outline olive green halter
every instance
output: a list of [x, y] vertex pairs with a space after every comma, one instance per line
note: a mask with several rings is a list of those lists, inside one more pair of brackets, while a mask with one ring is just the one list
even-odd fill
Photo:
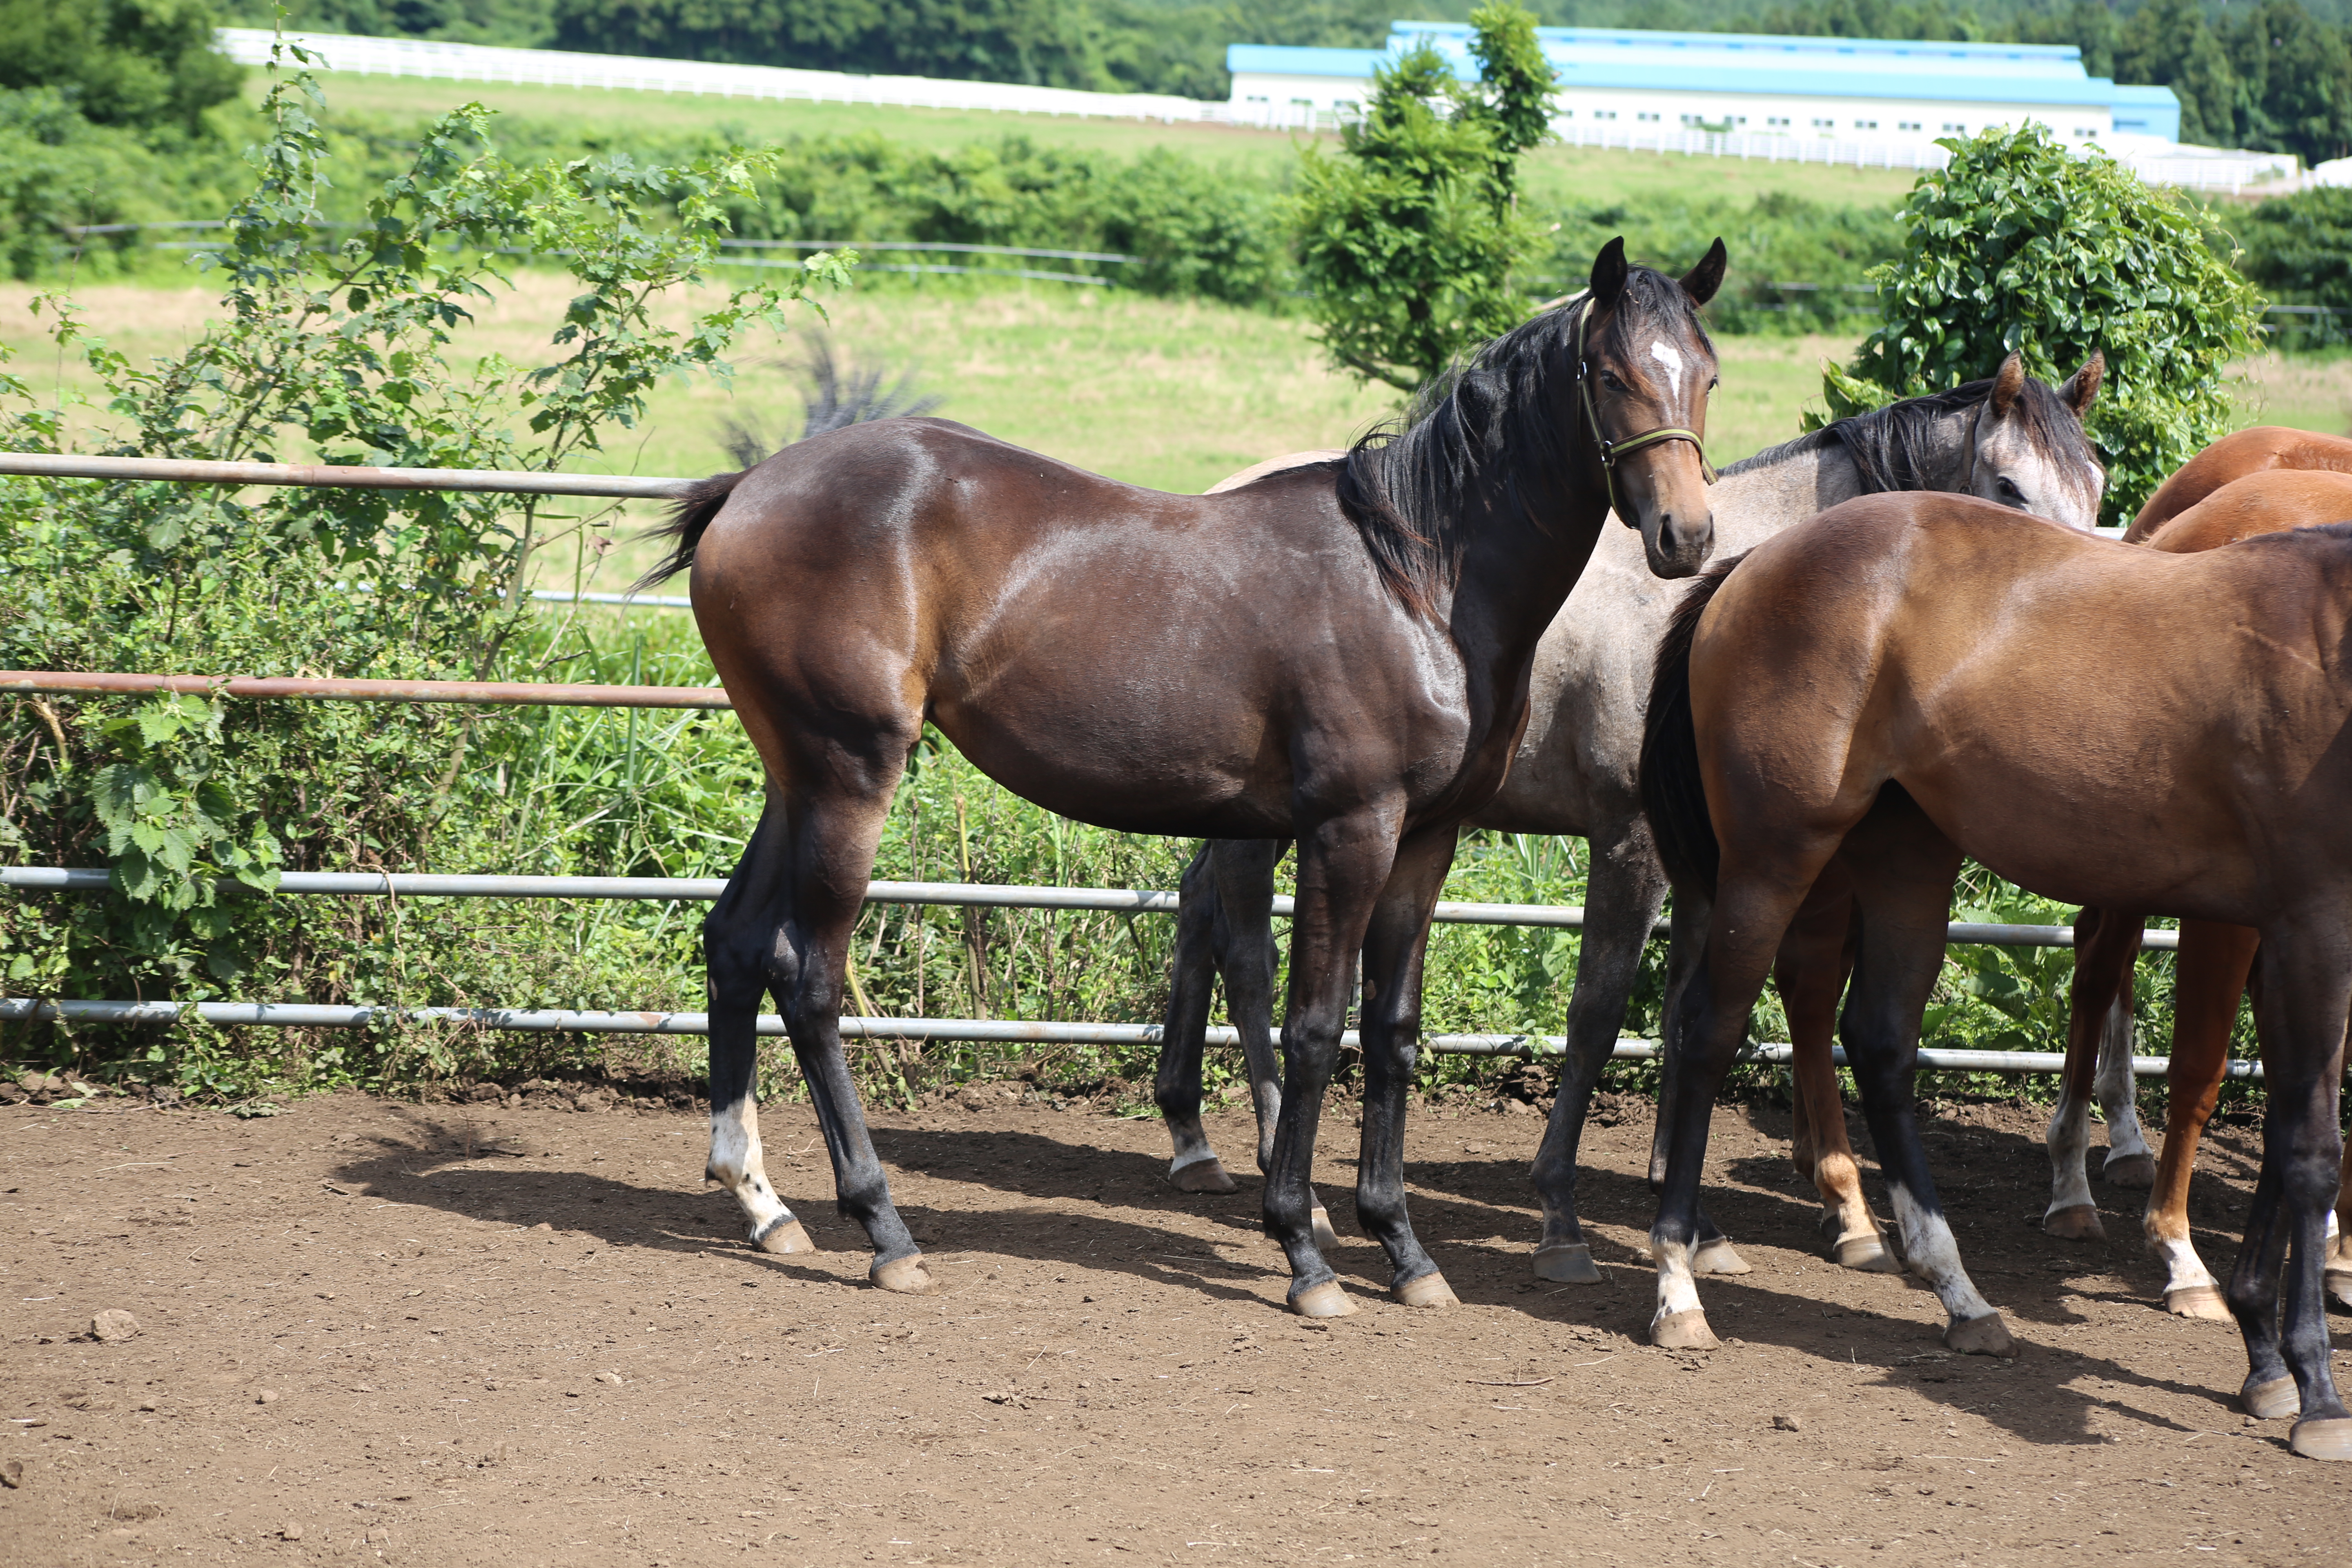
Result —
[[1585, 421], [1599, 453], [1611, 508], [1626, 527], [1638, 526], [1617, 506], [1612, 472], [1617, 462], [1625, 455], [1659, 443], [1676, 440], [1688, 441], [1697, 449], [1705, 480], [1711, 486], [1718, 480], [1717, 471], [1706, 460], [1702, 436], [1684, 427], [1662, 426], [1613, 441], [1603, 436], [1591, 389], [1591, 378], [1585, 353], [1587, 327], [1592, 304], [1589, 295], [1579, 310], [1577, 327], [1578, 384]]

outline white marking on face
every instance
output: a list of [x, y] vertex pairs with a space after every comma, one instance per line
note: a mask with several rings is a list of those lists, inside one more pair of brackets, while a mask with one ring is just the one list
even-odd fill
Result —
[[1681, 399], [1680, 382], [1683, 371], [1683, 360], [1678, 351], [1663, 340], [1652, 342], [1650, 354], [1664, 369], [1668, 379], [1671, 395], [1678, 404]]

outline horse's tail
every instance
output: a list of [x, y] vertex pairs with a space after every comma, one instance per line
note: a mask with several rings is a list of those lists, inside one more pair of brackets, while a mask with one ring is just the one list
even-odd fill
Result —
[[696, 550], [701, 537], [749, 468], [693, 481], [672, 501], [669, 521], [645, 532], [643, 538], [674, 538], [677, 542], [661, 561], [633, 584], [627, 591], [632, 594], [643, 592], [693, 564]]
[[1712, 563], [1681, 599], [1658, 649], [1645, 720], [1639, 778], [1641, 798], [1660, 856], [1673, 883], [1715, 896], [1720, 856], [1705, 795], [1690, 703], [1689, 662], [1697, 623], [1727, 576], [1745, 554]]

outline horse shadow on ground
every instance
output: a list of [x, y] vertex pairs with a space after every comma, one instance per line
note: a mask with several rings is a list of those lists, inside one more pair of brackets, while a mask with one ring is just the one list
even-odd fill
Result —
[[[1086, 1123], [1074, 1119], [1069, 1140], [1036, 1132], [879, 1126], [874, 1136], [886, 1163], [1012, 1201], [941, 1205], [902, 1201], [900, 1210], [940, 1268], [950, 1294], [975, 1288], [974, 1263], [991, 1257], [1072, 1268], [1104, 1269], [1240, 1308], [1278, 1310], [1286, 1277], [1281, 1256], [1260, 1233], [1256, 1175], [1237, 1170], [1240, 1191], [1216, 1198], [1178, 1194], [1166, 1184], [1158, 1156], [1080, 1143]], [[863, 1237], [822, 1202], [832, 1178], [822, 1151], [772, 1147], [771, 1173], [832, 1261], [772, 1257], [746, 1247], [732, 1197], [578, 1170], [535, 1168], [528, 1156], [471, 1145], [461, 1115], [413, 1112], [407, 1138], [384, 1138], [341, 1161], [338, 1180], [381, 1199], [429, 1206], [488, 1223], [547, 1224], [607, 1248], [712, 1258], [803, 1282], [840, 1282], [840, 1256], [863, 1254]], [[2019, 1363], [1949, 1356], [1923, 1325], [1863, 1308], [1828, 1305], [1805, 1293], [1804, 1277], [1771, 1272], [1702, 1282], [1717, 1331], [1743, 1342], [1851, 1363], [1869, 1348], [1880, 1384], [1990, 1421], [2021, 1441], [2049, 1447], [2102, 1443], [2091, 1422], [2097, 1411], [2183, 1436], [2198, 1430], [2133, 1403], [2135, 1391], [2203, 1401], [2216, 1426], [2235, 1426], [2234, 1390], [2158, 1378], [2032, 1334]], [[1425, 1161], [1411, 1170], [1416, 1229], [1465, 1300], [1507, 1307], [1537, 1321], [1620, 1333], [1642, 1346], [1653, 1304], [1650, 1267], [1643, 1254], [1596, 1229], [1588, 1233], [1605, 1281], [1593, 1287], [1551, 1287], [1530, 1279], [1527, 1259], [1536, 1225], [1523, 1163], [1515, 1157]], [[1817, 1204], [1778, 1156], [1764, 1159], [1782, 1191], [1745, 1184], [1710, 1188], [1709, 1208], [1733, 1237], [1809, 1247]], [[1588, 1166], [1580, 1173], [1579, 1205], [1591, 1224], [1645, 1229], [1654, 1203], [1643, 1178]], [[1329, 1184], [1319, 1189], [1342, 1238], [1329, 1261], [1354, 1290], [1373, 1295], [1388, 1284], [1385, 1256], [1356, 1228], [1351, 1189]], [[2058, 1268], [2010, 1269], [2043, 1289], [1987, 1292], [2016, 1323], [2059, 1329], [2086, 1321], [2050, 1293]], [[1907, 1278], [1869, 1277], [1890, 1292], [1924, 1289]], [[2078, 1272], [2102, 1267], [2090, 1254], [2077, 1254]], [[1961, 1215], [1959, 1234], [1966, 1257], [1972, 1226]], [[1136, 1212], [1158, 1209], [1165, 1225]]]

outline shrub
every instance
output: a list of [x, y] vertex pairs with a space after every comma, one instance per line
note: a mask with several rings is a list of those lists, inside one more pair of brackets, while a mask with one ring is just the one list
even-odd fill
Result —
[[2231, 427], [2227, 368], [2258, 341], [2261, 298], [2230, 265], [2236, 250], [2207, 211], [2174, 193], [2151, 189], [2102, 153], [2073, 153], [2037, 124], [1940, 142], [1953, 153], [1948, 168], [1921, 176], [1899, 215], [1908, 231], [1899, 258], [1871, 271], [1879, 287], [1880, 321], [1844, 370], [1827, 369], [1824, 388], [1832, 416], [1990, 375], [2008, 353], [2021, 352], [2030, 372], [2056, 380], [2097, 350], [2107, 355], [2107, 378], [2088, 425], [2109, 471], [2104, 518], [2127, 519], [2168, 472]]

